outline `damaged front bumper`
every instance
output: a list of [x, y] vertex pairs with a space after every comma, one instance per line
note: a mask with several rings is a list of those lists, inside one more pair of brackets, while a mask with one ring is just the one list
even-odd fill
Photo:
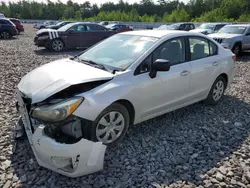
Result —
[[66, 144], [60, 143], [51, 138], [44, 133], [45, 125], [39, 124], [32, 126], [31, 119], [28, 113], [28, 111], [21, 94], [17, 92], [18, 105], [18, 109], [21, 114], [24, 127], [26, 133], [32, 149], [37, 160], [40, 165], [51, 170], [70, 177], [77, 177], [92, 173], [99, 171], [103, 169], [103, 165], [106, 146], [99, 142], [93, 142], [83, 138], [79, 141], [75, 143], [71, 144]]

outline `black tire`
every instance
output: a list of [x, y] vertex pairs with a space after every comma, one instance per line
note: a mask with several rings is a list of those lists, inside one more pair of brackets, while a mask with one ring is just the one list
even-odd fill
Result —
[[[207, 104], [214, 105], [218, 103], [223, 96], [224, 92], [226, 88], [226, 83], [227, 85], [225, 78], [223, 76], [219, 76], [215, 81], [212, 86], [208, 95], [204, 102]], [[218, 84], [221, 83], [223, 84], [223, 88], [222, 88], [218, 89]], [[216, 88], [221, 92], [219, 92], [216, 94], [215, 94]], [[217, 100], [216, 98], [215, 95], [216, 96], [218, 96]]]
[[0, 34], [0, 38], [4, 39], [8, 39], [12, 38], [12, 35], [7, 31], [2, 31]]
[[[55, 52], [59, 52], [63, 51], [64, 47], [64, 44], [62, 40], [58, 39], [55, 39], [51, 41], [49, 46], [50, 50]], [[58, 46], [57, 48], [56, 45], [60, 45], [60, 47]]]
[[239, 56], [241, 53], [242, 47], [240, 43], [236, 43], [233, 48], [232, 51], [236, 56]]
[[[87, 128], [87, 132], [90, 136], [90, 140], [95, 141], [95, 142], [99, 141], [103, 142], [103, 144], [110, 146], [112, 146], [116, 144], [120, 141], [122, 140], [122, 139], [125, 135], [126, 134], [129, 127], [130, 118], [127, 108], [122, 105], [118, 103], [114, 103], [101, 112], [98, 116], [95, 121], [89, 124], [86, 128]], [[97, 128], [102, 124], [99, 124], [99, 121], [110, 113], [114, 113], [112, 112], [117, 112], [121, 114], [123, 116], [124, 120], [124, 126], [123, 130], [121, 130], [118, 137], [113, 141], [109, 143], [106, 143], [101, 140], [97, 138]], [[101, 125], [106, 128], [105, 129], [108, 127], [113, 126], [111, 125], [105, 126]], [[112, 138], [111, 133], [108, 133], [109, 134], [109, 138]], [[107, 132], [105, 132], [103, 137], [107, 134]], [[118, 119], [118, 115], [116, 118]]]

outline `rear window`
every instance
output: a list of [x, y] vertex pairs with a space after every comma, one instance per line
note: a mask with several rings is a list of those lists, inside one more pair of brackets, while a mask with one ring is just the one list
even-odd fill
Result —
[[0, 24], [12, 25], [11, 21], [7, 20], [0, 20]]

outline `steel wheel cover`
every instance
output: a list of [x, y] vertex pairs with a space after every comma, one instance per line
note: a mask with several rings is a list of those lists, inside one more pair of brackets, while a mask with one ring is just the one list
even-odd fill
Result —
[[125, 126], [125, 119], [123, 115], [119, 112], [117, 111], [112, 111], [102, 116], [98, 123], [96, 127], [96, 138], [100, 141], [105, 144], [108, 144], [113, 142], [119, 138], [124, 130]]

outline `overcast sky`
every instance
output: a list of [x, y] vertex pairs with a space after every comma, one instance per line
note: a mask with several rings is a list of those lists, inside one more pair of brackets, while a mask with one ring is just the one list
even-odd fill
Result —
[[[118, 0], [88, 0], [92, 3], [91, 4], [95, 3], [99, 5], [104, 3], [107, 2], [112, 2], [116, 3], [120, 1]], [[139, 0], [123, 0], [128, 2], [130, 3], [139, 2], [141, 1]], [[82, 3], [86, 1], [87, 0], [72, 0], [73, 2]], [[6, 2], [10, 1], [15, 2], [19, 0], [0, 0], [1, 3], [1, 1]], [[189, 1], [187, 0], [179, 0], [182, 1], [185, 3]], [[45, 0], [35, 0], [39, 2], [43, 1], [47, 1]], [[65, 3], [66, 2], [68, 1], [66, 0], [60, 0]], [[156, 0], [152, 0], [156, 2], [158, 1]], [[55, 1], [57, 0], [53, 0], [51, 1]]]

